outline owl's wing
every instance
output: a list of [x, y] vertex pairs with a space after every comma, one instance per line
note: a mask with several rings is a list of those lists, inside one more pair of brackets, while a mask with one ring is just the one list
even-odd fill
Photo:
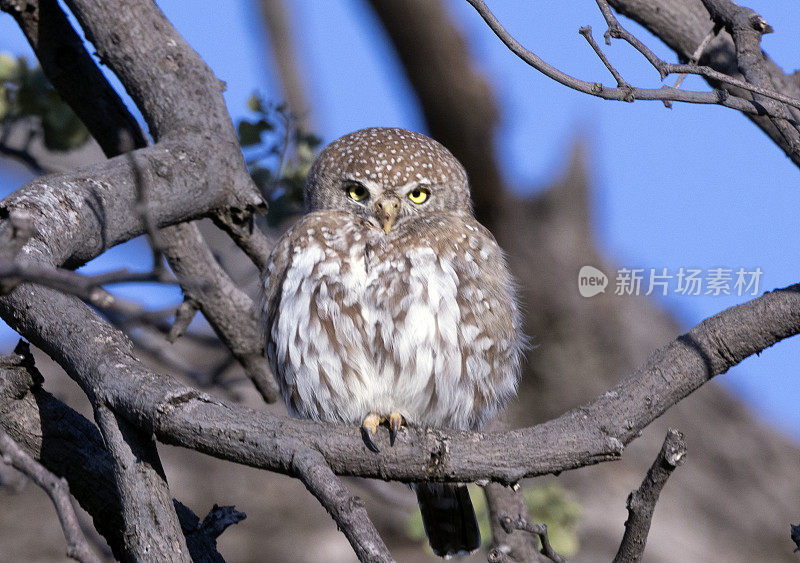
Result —
[[[308, 418], [332, 420], [360, 420], [366, 413], [355, 407], [354, 395], [363, 396], [364, 381], [363, 374], [369, 373], [372, 362], [366, 351], [367, 340], [357, 292], [353, 288], [362, 283], [365, 271], [363, 226], [357, 223], [349, 213], [328, 210], [306, 214], [277, 243], [263, 276], [263, 296], [261, 300], [261, 312], [266, 355], [281, 388], [290, 413]], [[359, 414], [345, 412], [343, 408], [352, 406]]]
[[280, 306], [281, 288], [291, 262], [291, 254], [296, 225], [283, 234], [274, 247], [270, 256], [266, 271], [262, 273], [262, 282], [259, 297], [259, 313], [261, 320], [260, 326], [263, 332], [262, 337], [265, 344], [265, 350], [275, 376], [280, 377], [274, 362], [274, 355], [271, 351], [270, 345], [274, 348], [274, 343], [271, 342], [271, 333], [270, 328], [275, 320]]
[[449, 257], [457, 274], [458, 284], [456, 296], [459, 309], [459, 322], [458, 337], [462, 360], [461, 377], [474, 382], [474, 397], [472, 427], [478, 428], [515, 394], [520, 370], [520, 355], [525, 346], [517, 300], [515, 284], [506, 264], [503, 252], [490, 232], [470, 215], [452, 224], [455, 234], [447, 239], [446, 248], [440, 251], [440, 256]]

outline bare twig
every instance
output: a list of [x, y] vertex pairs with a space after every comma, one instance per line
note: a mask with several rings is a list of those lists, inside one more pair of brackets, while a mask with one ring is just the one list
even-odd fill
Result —
[[[148, 187], [142, 169], [131, 155], [130, 160], [131, 167], [134, 172], [136, 190], [137, 192], [136, 211], [142, 220], [152, 254], [152, 271], [158, 275], [166, 271], [163, 258], [163, 241], [150, 209]], [[122, 132], [123, 135], [129, 136], [128, 132]], [[128, 142], [132, 145], [132, 140]], [[131, 147], [131, 151], [135, 147]]]
[[177, 284], [176, 280], [166, 271], [132, 272], [126, 268], [100, 274], [88, 276], [61, 268], [53, 268], [40, 266], [36, 264], [24, 264], [0, 261], [0, 279], [5, 280], [6, 291], [10, 290], [9, 283], [13, 287], [16, 283], [23, 282], [32, 283], [51, 288], [77, 297], [93, 305], [100, 307], [110, 307], [114, 299], [103, 287], [107, 285], [141, 282], [155, 282], [165, 284]]
[[[571, 76], [555, 68], [524, 47], [506, 31], [482, 0], [467, 0], [476, 10], [492, 30], [515, 55], [537, 70], [554, 80], [572, 89], [605, 99], [623, 101], [642, 100], [677, 101], [702, 104], [717, 104], [751, 114], [768, 114], [774, 117], [786, 117], [786, 109], [771, 104], [767, 107], [752, 100], [741, 98], [723, 90], [715, 89], [710, 92], [684, 91], [666, 85], [658, 89], [648, 89], [633, 87], [627, 88], [621, 87], [609, 88], [597, 83], [586, 82]], [[650, 61], [663, 76], [673, 73], [690, 73], [711, 77], [722, 82], [753, 91], [795, 107], [800, 108], [800, 101], [759, 86], [743, 82], [709, 68], [686, 65], [668, 65], [659, 59], [645, 48], [644, 52]], [[644, 47], [638, 40], [636, 45]]]
[[676, 430], [669, 429], [660, 451], [639, 488], [629, 494], [627, 501], [628, 518], [625, 524], [625, 532], [614, 561], [619, 563], [638, 562], [642, 557], [650, 527], [652, 516], [661, 491], [673, 470], [684, 462], [687, 449], [683, 434]]
[[310, 491], [334, 518], [340, 530], [344, 533], [360, 560], [368, 562], [389, 562], [394, 560], [367, 514], [362, 500], [352, 494], [332, 471], [320, 453], [310, 449], [301, 449], [293, 455], [292, 468]]
[[[689, 60], [690, 64], [696, 65], [702, 56], [705, 50], [711, 42], [718, 34], [721, 29], [721, 26], [715, 25], [709, 33], [704, 38], [695, 50]], [[681, 73], [673, 86], [678, 89], [687, 75], [689, 74], [685, 73]]]
[[4, 142], [0, 142], [0, 155], [6, 156], [17, 160], [22, 163], [32, 172], [37, 175], [46, 173], [46, 171], [38, 159], [33, 156], [26, 148], [24, 149], [13, 147]]
[[611, 44], [610, 38], [622, 38], [643, 55], [656, 69], [659, 73], [662, 80], [668, 75], [666, 68], [666, 63], [662, 60], [637, 38], [626, 30], [618, 21], [605, 0], [597, 0], [597, 4], [607, 24], [608, 28], [604, 35], [606, 46]]
[[[592, 30], [590, 26], [585, 26], [580, 28], [579, 32], [587, 41], [617, 82], [618, 87], [625, 88], [630, 90], [630, 86], [622, 77], [615, 67], [610, 62], [592, 36]], [[633, 97], [629, 97], [624, 101], [632, 102], [634, 101]]]
[[[677, 73], [699, 75], [732, 86], [756, 93], [800, 109], [800, 100], [764, 87], [753, 81], [744, 81], [718, 71], [706, 66], [701, 66], [696, 64], [705, 48], [716, 35], [720, 28], [719, 24], [704, 39], [700, 44], [688, 64], [673, 64], [667, 63], [658, 57], [637, 38], [623, 27], [613, 14], [606, 0], [597, 0], [598, 5], [608, 25], [608, 30], [605, 35], [607, 44], [610, 37], [623, 39], [641, 53], [661, 75], [662, 81], [667, 75]], [[772, 107], [773, 113], [785, 113], [778, 107]], [[680, 86], [679, 81], [674, 88]]]
[[32, 458], [13, 440], [0, 428], [0, 452], [3, 462], [11, 465], [31, 479], [48, 494], [54, 505], [67, 542], [67, 556], [85, 563], [99, 563], [99, 559], [91, 549], [81, 529], [70, 497], [68, 484], [65, 479], [56, 476]]
[[173, 343], [185, 333], [199, 309], [196, 303], [192, 300], [187, 298], [179, 305], [175, 313], [175, 320], [167, 336], [168, 342]]
[[504, 530], [509, 534], [516, 530], [522, 530], [538, 536], [542, 545], [541, 553], [550, 560], [556, 563], [564, 563], [567, 561], [552, 548], [549, 541], [546, 524], [542, 523], [532, 523], [522, 516], [518, 515], [513, 518], [507, 514], [499, 514], [498, 519]]

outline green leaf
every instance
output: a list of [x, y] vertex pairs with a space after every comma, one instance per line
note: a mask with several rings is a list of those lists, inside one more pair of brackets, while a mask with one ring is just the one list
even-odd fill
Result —
[[243, 146], [250, 146], [259, 144], [261, 141], [261, 134], [266, 131], [270, 131], [274, 129], [273, 125], [262, 119], [255, 122], [240, 121], [238, 125], [238, 131], [240, 144]]
[[0, 84], [0, 119], [4, 119], [8, 114], [10, 109], [10, 105], [8, 100], [7, 89], [4, 85]]
[[255, 93], [250, 96], [247, 102], [247, 106], [249, 110], [255, 112], [260, 113], [264, 113], [264, 108], [263, 101], [259, 94]]
[[6, 53], [0, 53], [0, 81], [6, 81], [15, 77], [17, 72], [17, 61], [11, 56]]
[[273, 177], [272, 173], [269, 169], [259, 166], [257, 166], [251, 169], [250, 174], [254, 182], [258, 187], [262, 189], [266, 187]]

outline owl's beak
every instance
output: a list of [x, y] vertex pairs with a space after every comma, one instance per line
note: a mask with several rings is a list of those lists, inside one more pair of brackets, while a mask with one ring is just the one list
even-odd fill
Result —
[[380, 198], [375, 204], [375, 213], [385, 232], [387, 235], [389, 233], [399, 211], [400, 203], [397, 198], [391, 197], [393, 198]]

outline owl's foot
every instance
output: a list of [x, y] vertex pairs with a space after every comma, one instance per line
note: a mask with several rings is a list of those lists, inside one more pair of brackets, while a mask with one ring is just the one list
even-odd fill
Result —
[[379, 453], [380, 451], [374, 441], [373, 437], [380, 425], [384, 423], [388, 424], [389, 429], [390, 445], [394, 445], [398, 431], [405, 421], [402, 415], [396, 412], [392, 412], [388, 418], [375, 413], [371, 413], [366, 416], [362, 422], [361, 428], [362, 436], [366, 446], [373, 452]]
[[366, 416], [362, 422], [361, 428], [362, 438], [366, 446], [372, 451], [376, 453], [380, 452], [379, 448], [374, 444], [373, 436], [376, 432], [378, 427], [385, 418], [375, 413], [371, 413]]
[[403, 416], [396, 412], [392, 412], [388, 419], [389, 427], [390, 445], [393, 446], [394, 445], [397, 433], [404, 422]]

